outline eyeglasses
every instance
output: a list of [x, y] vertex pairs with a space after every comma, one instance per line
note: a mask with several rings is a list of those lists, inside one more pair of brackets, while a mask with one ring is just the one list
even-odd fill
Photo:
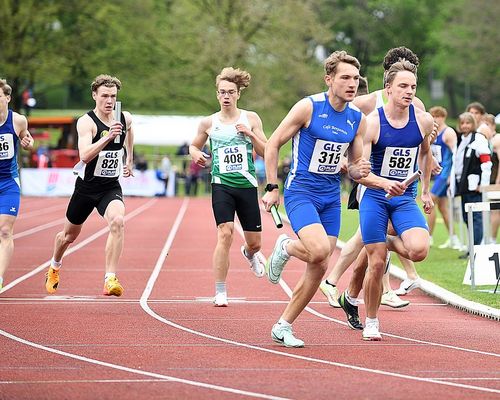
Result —
[[226, 94], [231, 96], [237, 93], [237, 90], [227, 90], [229, 91], [223, 90], [217, 90], [218, 94], [224, 97]]

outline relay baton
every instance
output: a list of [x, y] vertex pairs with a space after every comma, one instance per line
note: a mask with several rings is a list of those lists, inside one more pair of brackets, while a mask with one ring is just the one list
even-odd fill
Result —
[[[117, 121], [121, 122], [121, 101], [116, 101], [114, 110], [113, 112], [114, 120]], [[116, 136], [114, 140], [114, 143], [120, 143], [120, 136]]]
[[[418, 180], [422, 173], [420, 170], [417, 170], [416, 172], [406, 178], [402, 183], [406, 186], [408, 186], [415, 181]], [[390, 195], [392, 194], [386, 193], [385, 196], [386, 199], [390, 199], [394, 196]]]
[[277, 228], [282, 228], [283, 226], [282, 220], [277, 209], [276, 205], [273, 204], [270, 209], [273, 220]]

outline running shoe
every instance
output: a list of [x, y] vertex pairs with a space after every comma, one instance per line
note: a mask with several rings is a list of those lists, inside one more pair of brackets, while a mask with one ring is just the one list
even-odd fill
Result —
[[58, 287], [59, 279], [59, 270], [55, 270], [54, 268], [50, 267], [46, 273], [46, 276], [45, 287], [48, 293], [52, 294], [55, 293]]
[[223, 292], [219, 292], [218, 294], [217, 292], [214, 298], [214, 306], [217, 307], [227, 307], [228, 305], [227, 293]]
[[109, 296], [113, 295], [118, 297], [122, 295], [124, 290], [123, 288], [116, 277], [109, 277], [105, 282], [103, 292], [104, 295]]
[[395, 292], [392, 290], [382, 294], [381, 299], [381, 305], [385, 305], [390, 307], [393, 308], [402, 308], [408, 306], [411, 302], [400, 299]]
[[286, 264], [289, 259], [289, 256], [285, 254], [283, 248], [283, 244], [290, 239], [286, 234], [283, 234], [278, 237], [271, 255], [267, 261], [266, 266], [266, 271], [268, 278], [271, 283], [276, 284], [279, 282], [282, 272]]
[[365, 328], [363, 330], [362, 336], [363, 340], [370, 341], [379, 341], [382, 339], [379, 330], [379, 324], [378, 320], [370, 323], [367, 323]]
[[337, 308], [341, 307], [337, 299], [339, 298], [338, 288], [328, 283], [327, 283], [326, 280], [322, 281], [319, 287], [320, 290], [326, 297], [330, 306]]
[[396, 295], [403, 296], [409, 293], [413, 290], [420, 287], [420, 279], [412, 280], [407, 278], [401, 282], [400, 286], [395, 292]]
[[247, 257], [244, 246], [241, 246], [241, 252], [244, 257], [248, 262], [252, 271], [256, 276], [260, 278], [264, 276], [265, 272], [265, 266], [266, 260], [262, 253], [259, 251], [252, 255], [252, 257]]
[[354, 330], [362, 330], [363, 326], [359, 318], [358, 307], [348, 302], [345, 296], [345, 290], [338, 299], [338, 302], [340, 306], [344, 311], [347, 317], [347, 322], [349, 327]]
[[285, 347], [300, 348], [304, 347], [304, 342], [301, 340], [294, 337], [291, 326], [287, 326], [285, 327], [277, 323], [272, 328], [271, 336], [274, 342], [284, 345]]

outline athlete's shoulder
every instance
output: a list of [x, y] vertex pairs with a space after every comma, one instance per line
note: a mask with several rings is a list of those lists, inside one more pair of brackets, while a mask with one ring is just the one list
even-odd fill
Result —
[[[308, 96], [304, 99], [309, 99], [309, 101], [311, 101], [315, 103], [320, 102], [325, 102], [327, 99], [327, 95], [326, 97], [325, 92], [319, 92], [321, 93], [316, 93]], [[302, 100], [304, 100], [303, 98]]]
[[359, 108], [359, 109], [363, 114], [367, 115], [371, 113], [375, 108], [376, 102], [376, 96], [375, 92], [356, 97], [351, 103], [352, 104]]
[[425, 128], [431, 127], [431, 131], [434, 124], [434, 119], [431, 114], [415, 106], [414, 105], [415, 117], [417, 118], [418, 122], [422, 124]]
[[426, 111], [426, 108], [424, 104], [421, 99], [417, 98], [419, 97], [414, 97], [412, 103], [415, 107], [417, 109], [419, 109], [423, 111]]

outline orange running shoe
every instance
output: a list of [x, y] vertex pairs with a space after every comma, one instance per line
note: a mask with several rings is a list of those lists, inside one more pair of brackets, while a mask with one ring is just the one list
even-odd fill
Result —
[[109, 277], [105, 282], [103, 292], [104, 295], [109, 296], [113, 295], [118, 297], [122, 295], [124, 290], [123, 288], [116, 277]]
[[50, 267], [46, 273], [46, 276], [45, 287], [48, 293], [52, 294], [55, 293], [58, 287], [59, 279], [59, 270], [55, 270], [54, 268]]

